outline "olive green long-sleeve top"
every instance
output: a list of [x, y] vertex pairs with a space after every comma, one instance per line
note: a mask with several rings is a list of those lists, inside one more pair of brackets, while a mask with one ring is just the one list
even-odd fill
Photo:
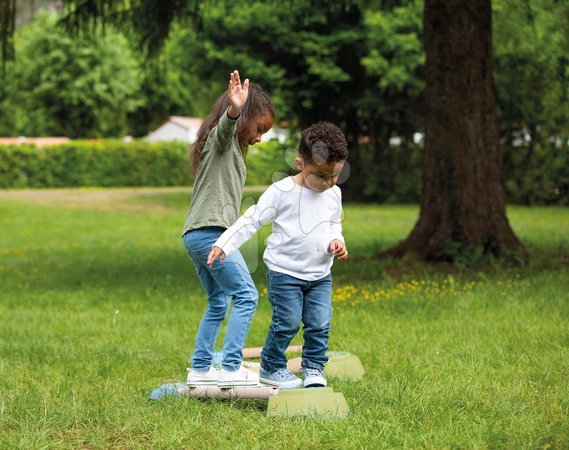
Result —
[[246, 169], [242, 151], [238, 143], [237, 130], [238, 118], [234, 120], [228, 117], [227, 110], [220, 119], [217, 126], [213, 128], [209, 135], [202, 151], [202, 159], [195, 179], [192, 199], [185, 220], [183, 234], [190, 230], [212, 226], [227, 228], [233, 224], [238, 218], [246, 175]]

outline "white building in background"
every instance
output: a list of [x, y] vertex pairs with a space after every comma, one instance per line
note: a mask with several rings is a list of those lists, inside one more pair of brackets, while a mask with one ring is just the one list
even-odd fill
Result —
[[193, 143], [196, 141], [198, 132], [203, 120], [195, 117], [175, 116], [171, 116], [166, 121], [147, 136], [147, 141], [177, 141]]
[[[149, 141], [178, 141], [192, 143], [196, 141], [198, 132], [203, 120], [195, 117], [177, 116], [171, 116], [161, 125], [149, 134], [146, 139]], [[288, 130], [274, 127], [262, 136], [262, 141], [268, 141], [276, 138], [282, 145], [288, 137]]]
[[288, 129], [273, 127], [263, 135], [262, 138], [262, 142], [271, 140], [276, 138], [280, 144], [284, 144], [289, 137], [289, 133]]

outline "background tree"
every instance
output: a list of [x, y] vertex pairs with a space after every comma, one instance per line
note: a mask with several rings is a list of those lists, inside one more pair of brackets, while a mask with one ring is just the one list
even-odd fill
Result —
[[425, 0], [423, 27], [426, 56], [426, 78], [425, 159], [420, 216], [409, 236], [386, 254], [397, 256], [414, 255], [429, 259], [452, 259], [470, 250], [498, 255], [519, 249], [521, 245], [510, 227], [506, 214], [506, 201], [502, 177], [502, 163], [496, 114], [496, 101], [493, 78], [492, 41], [492, 13], [490, 0], [468, 0], [461, 1]]
[[48, 13], [38, 14], [34, 21], [20, 28], [16, 37], [17, 60], [8, 65], [3, 97], [0, 101], [0, 133], [6, 135], [61, 135], [72, 137], [120, 136], [127, 131], [127, 116], [136, 106], [140, 99], [138, 90], [139, 82], [139, 70], [125, 38], [119, 34], [110, 31], [98, 34], [97, 38], [89, 41], [72, 36], [56, 25], [57, 17]]
[[569, 172], [567, 168], [567, 156], [569, 152], [569, 59], [567, 51], [569, 47], [569, 10], [566, 3], [552, 0], [532, 0], [520, 8], [519, 2], [511, 0], [494, 0], [495, 75], [497, 90], [500, 134], [504, 149], [504, 167], [507, 191], [511, 200], [527, 204], [569, 202]]

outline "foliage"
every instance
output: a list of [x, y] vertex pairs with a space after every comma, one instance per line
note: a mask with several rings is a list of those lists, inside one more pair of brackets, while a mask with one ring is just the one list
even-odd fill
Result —
[[543, 145], [539, 143], [535, 145], [514, 147], [509, 150], [505, 174], [505, 184], [509, 202], [521, 204], [560, 204], [569, 205], [569, 145], [569, 141]]
[[184, 185], [190, 182], [187, 166], [187, 147], [181, 144], [162, 144], [138, 142], [132, 143], [125, 143], [118, 141], [88, 142], [77, 141], [66, 144], [41, 148], [27, 145], [18, 145], [3, 147], [0, 153], [2, 174], [2, 187], [34, 187], [111, 186], [153, 186]]
[[494, 4], [495, 75], [499, 104], [499, 122], [502, 129], [501, 133], [507, 145], [511, 146], [528, 140], [537, 144], [549, 145], [552, 139], [569, 136], [569, 58], [566, 53], [569, 46], [569, 10], [564, 3], [551, 0], [532, 0], [526, 8], [520, 8], [519, 2], [508, 0], [497, 0]]
[[[380, 126], [386, 128], [382, 136], [384, 144], [386, 139], [393, 136], [409, 139], [422, 128], [424, 78], [423, 69], [425, 58], [421, 40], [421, 20], [422, 2], [411, 2], [407, 5], [396, 7], [390, 10], [365, 10], [365, 25], [367, 40], [368, 54], [362, 58], [362, 62], [369, 76], [373, 77], [377, 86], [365, 95], [369, 97], [366, 114], [374, 114], [375, 127]], [[369, 133], [375, 137], [377, 133]], [[376, 99], [375, 104], [370, 101]]]
[[150, 59], [146, 60], [139, 56], [142, 69], [141, 95], [145, 100], [129, 116], [129, 124], [132, 135], [145, 136], [148, 131], [163, 122], [165, 117], [175, 115], [205, 117], [218, 96], [226, 90], [229, 71], [220, 72], [208, 53], [205, 37], [199, 38], [197, 32], [191, 27], [175, 24], [161, 52]]
[[190, 17], [195, 17], [199, 2], [198, 0], [162, 0], [158, 2], [153, 0], [114, 0], [105, 2], [98, 0], [62, 0], [66, 7], [63, 20], [67, 28], [77, 33], [88, 31], [92, 33], [97, 31], [98, 23], [114, 25], [128, 31], [132, 31], [136, 38], [139, 49], [143, 52], [156, 53], [169, 35], [171, 26], [174, 21]]
[[566, 52], [569, 47], [569, 11], [564, 3], [550, 0], [533, 0], [520, 9], [519, 2], [508, 0], [496, 0], [494, 4], [495, 77], [497, 86], [499, 123], [504, 147], [504, 164], [507, 191], [514, 201], [528, 204], [558, 202], [569, 204], [569, 177], [567, 173], [569, 154], [569, 59]]
[[249, 148], [246, 155], [247, 176], [246, 181], [246, 185], [251, 186], [259, 186], [268, 185], [289, 174], [296, 173], [293, 169], [286, 157], [287, 151], [290, 152], [292, 142], [288, 142], [282, 145], [276, 140], [263, 142]]
[[[406, 141], [403, 141], [401, 145], [392, 145], [381, 149], [381, 161], [375, 164], [366, 161], [365, 167], [366, 181], [364, 194], [366, 198], [373, 198], [380, 202], [395, 203], [419, 203], [421, 194], [423, 159], [424, 152], [421, 145]], [[373, 155], [373, 146], [369, 144], [360, 144], [361, 152], [368, 155]]]
[[139, 83], [139, 69], [124, 37], [109, 30], [99, 32], [96, 39], [89, 41], [72, 36], [56, 24], [56, 17], [43, 12], [31, 23], [18, 30], [16, 45], [18, 59], [8, 66], [8, 82], [2, 89], [2, 97], [0, 103], [0, 134], [11, 136], [18, 135], [59, 135], [74, 137], [120, 136], [127, 131], [127, 114], [135, 108], [140, 101], [138, 89]]
[[423, 59], [419, 37], [420, 23], [420, 6], [413, 2], [402, 2], [407, 5], [393, 10], [376, 11], [365, 9], [357, 3], [341, 8], [333, 8], [328, 5], [308, 2], [292, 2], [287, 9], [269, 3], [253, 2], [246, 5], [224, 4], [203, 7], [201, 11], [203, 23], [202, 35], [208, 67], [218, 67], [220, 78], [234, 66], [241, 67], [251, 78], [260, 82], [277, 95], [285, 116], [298, 122], [300, 128], [319, 120], [329, 120], [339, 124], [352, 138], [364, 134], [385, 140], [393, 134], [404, 135], [417, 130], [416, 116], [420, 108], [410, 108], [410, 99], [416, 100], [421, 92], [422, 84], [418, 71]]
[[0, 4], [0, 54], [2, 61], [2, 68], [4, 69], [7, 60], [13, 59], [14, 55], [14, 34], [16, 26], [16, 0], [3, 0]]
[[[98, 186], [104, 187], [115, 186], [177, 186], [192, 184], [191, 174], [188, 168], [188, 145], [183, 143], [151, 143], [140, 141], [129, 143], [113, 140], [105, 141], [75, 141], [61, 145], [39, 148], [29, 145], [0, 146], [0, 188], [34, 188], [57, 187]], [[259, 144], [251, 149], [247, 158], [248, 173], [247, 185], [265, 185], [271, 183], [275, 172], [286, 172], [288, 167], [284, 158], [284, 150], [276, 140]]]

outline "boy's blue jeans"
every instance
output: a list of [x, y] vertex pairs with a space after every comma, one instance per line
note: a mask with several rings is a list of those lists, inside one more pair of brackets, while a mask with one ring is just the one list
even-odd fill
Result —
[[192, 368], [199, 371], [207, 371], [210, 367], [215, 343], [222, 323], [227, 314], [232, 299], [233, 307], [228, 323], [223, 346], [222, 368], [231, 371], [237, 370], [240, 366], [242, 361], [242, 352], [254, 312], [257, 306], [258, 294], [244, 259], [239, 251], [233, 252], [221, 265], [218, 259], [211, 269], [207, 264], [207, 259], [213, 245], [225, 229], [218, 227], [204, 227], [184, 233], [183, 240], [186, 248], [195, 266], [199, 279], [207, 294], [208, 306], [200, 323], [196, 338], [194, 352], [191, 358]]
[[299, 330], [301, 320], [303, 324], [304, 344], [302, 350], [302, 367], [323, 370], [325, 364], [328, 360], [326, 354], [332, 313], [331, 306], [332, 278], [330, 274], [323, 278], [315, 281], [306, 281], [278, 272], [269, 270], [267, 275], [269, 299], [272, 307], [272, 320], [262, 352], [261, 367], [270, 372], [288, 366], [285, 351], [290, 342]]

